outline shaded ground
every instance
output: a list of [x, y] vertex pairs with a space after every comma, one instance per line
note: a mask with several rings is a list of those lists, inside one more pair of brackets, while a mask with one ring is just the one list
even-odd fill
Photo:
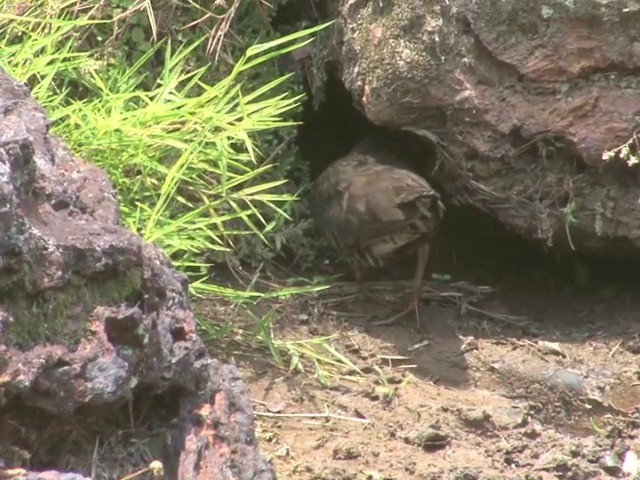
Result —
[[[473, 240], [441, 246], [434, 268], [479, 285], [484, 279], [497, 288], [497, 294], [475, 305], [492, 314], [487, 316], [446, 302], [432, 302], [421, 309], [427, 332], [418, 333], [413, 317], [406, 318], [398, 326], [370, 327], [369, 320], [391, 314], [377, 304], [356, 295], [339, 295], [341, 290], [292, 302], [275, 314], [274, 329], [278, 338], [299, 339], [336, 334], [331, 344], [361, 369], [362, 375], [350, 371], [327, 379], [328, 387], [322, 387], [312, 374], [290, 373], [272, 366], [268, 352], [241, 349], [231, 342], [225, 354], [242, 368], [256, 408], [261, 449], [273, 462], [281, 479], [468, 479], [479, 478], [566, 479], [616, 478], [628, 449], [640, 449], [638, 411], [640, 392], [638, 373], [640, 347], [639, 298], [629, 278], [608, 268], [572, 260], [558, 268], [550, 258], [511, 245], [508, 238], [499, 239], [486, 225], [474, 230]], [[467, 263], [463, 270], [451, 261], [454, 252]], [[474, 245], [472, 253], [460, 245]], [[515, 316], [497, 318], [496, 313]]]

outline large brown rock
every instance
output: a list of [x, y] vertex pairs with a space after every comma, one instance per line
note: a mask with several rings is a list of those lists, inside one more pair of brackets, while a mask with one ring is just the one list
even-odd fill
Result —
[[[119, 225], [117, 202], [107, 176], [98, 168], [75, 159], [59, 139], [48, 133], [48, 122], [42, 110], [30, 96], [28, 90], [0, 70], [0, 457], [13, 446], [9, 428], [24, 419], [26, 424], [41, 414], [49, 422], [72, 422], [76, 412], [82, 411], [82, 418], [105, 419], [143, 390], [145, 395], [164, 394], [175, 400], [179, 415], [170, 458], [165, 459], [170, 478], [199, 479], [274, 479], [274, 474], [259, 453], [253, 428], [253, 417], [248, 395], [236, 369], [210, 358], [196, 332], [195, 321], [186, 295], [187, 279], [175, 271], [162, 252]], [[7, 458], [0, 458], [0, 469], [14, 467]], [[38, 463], [38, 452], [32, 450], [32, 463]], [[50, 471], [41, 478], [55, 478]]]
[[627, 256], [640, 256], [639, 170], [619, 159], [603, 162], [602, 153], [627, 142], [637, 133], [640, 111], [640, 9], [635, 1], [603, 1], [515, 0], [504, 2], [477, 0], [425, 0], [383, 1], [335, 0], [337, 22], [323, 58], [333, 62], [358, 106], [375, 125], [429, 131], [438, 135], [449, 150], [434, 170], [433, 177], [456, 202], [479, 207], [522, 236], [555, 246]]

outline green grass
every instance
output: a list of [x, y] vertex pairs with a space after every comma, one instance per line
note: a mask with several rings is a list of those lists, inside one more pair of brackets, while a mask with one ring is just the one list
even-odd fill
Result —
[[[0, 61], [16, 79], [34, 85], [33, 94], [48, 112], [53, 122], [53, 132], [63, 137], [77, 155], [105, 168], [118, 192], [123, 224], [164, 250], [178, 268], [190, 274], [194, 293], [198, 293], [211, 266], [231, 255], [237, 258], [250, 237], [274, 250], [273, 233], [290, 219], [287, 210], [296, 197], [280, 188], [287, 182], [275, 161], [266, 160], [251, 138], [256, 133], [293, 125], [286, 115], [299, 106], [301, 96], [278, 92], [278, 88], [289, 79], [287, 75], [276, 78], [251, 92], [244, 88], [246, 73], [273, 59], [308, 43], [318, 27], [251, 47], [224, 79], [211, 85], [202, 80], [210, 65], [190, 66], [188, 60], [204, 39], [175, 47], [168, 41], [160, 41], [132, 65], [119, 61], [106, 63], [93, 60], [100, 52], [75, 50], [78, 31], [97, 23], [86, 20], [46, 20], [47, 29], [23, 28], [24, 24], [34, 25], [39, 20], [23, 17], [10, 23], [0, 44]], [[149, 62], [158, 55], [164, 56], [163, 68], [148, 89], [143, 87]]]
[[275, 309], [270, 309], [266, 314], [260, 317], [254, 316], [256, 327], [256, 337], [260, 343], [267, 348], [278, 367], [294, 372], [307, 373], [309, 368], [314, 377], [323, 385], [328, 385], [331, 378], [340, 378], [349, 374], [364, 375], [359, 368], [332, 346], [331, 342], [337, 335], [293, 340], [283, 340], [276, 338], [273, 332], [272, 325], [276, 317]]

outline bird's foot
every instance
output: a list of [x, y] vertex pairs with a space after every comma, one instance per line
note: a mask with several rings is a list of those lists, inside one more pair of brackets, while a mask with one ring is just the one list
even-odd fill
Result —
[[421, 328], [421, 324], [419, 308], [420, 300], [416, 295], [405, 309], [389, 318], [371, 323], [374, 326], [382, 326], [389, 325], [393, 324], [403, 317], [412, 312], [415, 314], [416, 321], [419, 328]]

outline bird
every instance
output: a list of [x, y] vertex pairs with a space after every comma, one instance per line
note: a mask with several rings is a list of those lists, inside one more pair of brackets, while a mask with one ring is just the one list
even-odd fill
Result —
[[422, 284], [428, 262], [431, 245], [439, 230], [445, 211], [445, 207], [438, 192], [412, 166], [420, 163], [422, 159], [415, 157], [415, 152], [396, 142], [392, 142], [369, 135], [345, 155], [330, 163], [311, 183], [310, 210], [316, 227], [336, 251], [340, 252], [351, 266], [356, 282], [361, 283], [363, 269], [386, 266], [400, 251], [414, 250], [417, 258], [411, 298], [408, 306], [392, 318], [376, 324], [391, 324], [411, 311], [415, 312], [417, 323], [421, 327], [418, 308], [420, 301]]

